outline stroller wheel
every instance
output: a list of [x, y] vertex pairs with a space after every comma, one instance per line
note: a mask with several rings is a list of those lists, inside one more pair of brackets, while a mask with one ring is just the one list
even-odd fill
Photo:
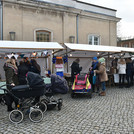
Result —
[[43, 119], [43, 113], [40, 109], [36, 108], [32, 108], [34, 109], [30, 110], [29, 117], [31, 121], [36, 123], [42, 121]]
[[89, 94], [89, 98], [91, 99], [92, 98], [92, 94]]
[[75, 96], [75, 94], [73, 93], [71, 93], [71, 97], [74, 98]]
[[90, 92], [92, 91], [88, 92], [88, 95], [91, 100], [92, 96], [92, 92]]
[[62, 105], [63, 101], [61, 98], [59, 99], [58, 100], [58, 110], [61, 110]]
[[40, 102], [36, 104], [37, 108], [38, 108], [44, 113], [45, 113], [47, 109], [47, 105], [44, 103], [42, 102]]
[[23, 113], [19, 110], [12, 110], [9, 114], [9, 120], [14, 123], [18, 123], [22, 122], [23, 118]]

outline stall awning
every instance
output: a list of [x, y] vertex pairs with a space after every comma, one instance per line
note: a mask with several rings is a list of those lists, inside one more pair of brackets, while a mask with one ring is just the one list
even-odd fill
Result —
[[0, 41], [0, 53], [4, 53], [5, 51], [5, 53], [10, 52], [8, 53], [12, 52], [17, 53], [21, 52], [19, 53], [24, 52], [22, 53], [26, 52], [25, 53], [36, 51], [52, 50], [57, 50], [64, 49], [59, 43], [55, 42], [40, 42], [24, 41]]
[[77, 44], [65, 43], [65, 44], [69, 49], [77, 51], [88, 51], [103, 52], [121, 52], [121, 49], [117, 48], [119, 47], [109, 46], [95, 45], [81, 44]]
[[120, 52], [132, 52], [133, 53], [134, 52], [134, 48], [121, 47], [116, 47], [122, 51]]

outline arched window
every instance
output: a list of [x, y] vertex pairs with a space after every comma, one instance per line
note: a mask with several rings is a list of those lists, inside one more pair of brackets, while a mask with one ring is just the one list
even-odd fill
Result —
[[37, 30], [36, 33], [36, 41], [39, 42], [50, 42], [51, 40], [51, 32], [44, 30]]

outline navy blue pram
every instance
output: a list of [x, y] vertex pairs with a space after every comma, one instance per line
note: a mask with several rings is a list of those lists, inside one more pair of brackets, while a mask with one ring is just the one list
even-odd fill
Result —
[[[43, 114], [47, 109], [47, 108], [46, 104], [41, 102], [40, 99], [34, 104], [33, 103], [38, 96], [39, 99], [41, 95], [42, 96], [45, 95], [46, 89], [46, 87], [43, 78], [38, 74], [32, 72], [28, 72], [27, 77], [28, 84], [26, 85], [22, 85], [13, 87], [11, 90], [6, 89], [2, 88], [4, 85], [0, 87], [0, 90], [3, 90], [4, 92], [4, 96], [6, 95], [10, 95], [15, 101], [16, 99], [16, 105], [13, 110], [9, 113], [9, 118], [11, 122], [15, 123], [19, 123], [23, 120], [24, 116], [25, 115], [29, 115], [30, 120], [34, 122], [40, 122], [43, 118]], [[2, 101], [6, 104], [6, 102], [4, 102], [4, 97], [2, 97]]]
[[37, 74], [32, 72], [28, 72], [27, 75], [27, 77], [28, 85], [22, 85], [16, 86], [12, 88], [12, 92], [16, 97], [21, 98], [27, 98], [40, 96], [44, 95], [46, 91], [46, 87], [43, 79], [40, 75]]

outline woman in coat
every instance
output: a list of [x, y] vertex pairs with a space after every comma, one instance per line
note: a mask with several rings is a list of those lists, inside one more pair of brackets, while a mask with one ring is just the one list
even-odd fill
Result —
[[[3, 67], [5, 72], [6, 82], [7, 85], [8, 83], [7, 88], [9, 90], [11, 90], [12, 86], [14, 86], [18, 85], [18, 69], [16, 65], [16, 61], [15, 61], [14, 57], [11, 57], [11, 59], [8, 59], [5, 63]], [[7, 94], [6, 97], [7, 111], [12, 111], [13, 110], [12, 105], [12, 104], [14, 100], [14, 98], [9, 94]], [[16, 104], [17, 106], [17, 101]]]
[[119, 77], [119, 88], [122, 88], [124, 86], [124, 82], [126, 73], [126, 63], [124, 59], [120, 59], [120, 61], [119, 61], [117, 66]]
[[99, 61], [99, 65], [98, 70], [94, 70], [94, 73], [95, 71], [98, 75], [99, 73], [99, 76], [102, 88], [102, 92], [98, 95], [103, 96], [107, 95], [106, 94], [105, 90], [106, 90], [105, 82], [108, 81], [108, 77], [106, 72], [105, 61], [105, 57], [104, 59], [103, 57], [98, 60]]
[[41, 69], [39, 65], [35, 59], [31, 59], [30, 63], [31, 61], [31, 66], [30, 71], [35, 73], [40, 74], [41, 73]]

